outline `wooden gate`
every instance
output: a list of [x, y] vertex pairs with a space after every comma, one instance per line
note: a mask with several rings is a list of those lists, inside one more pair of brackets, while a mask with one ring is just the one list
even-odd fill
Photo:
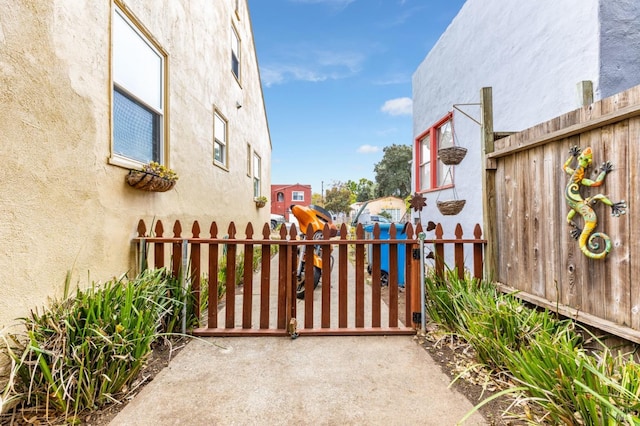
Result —
[[[272, 234], [268, 224], [263, 226], [261, 238], [254, 238], [252, 224], [247, 225], [245, 238], [237, 238], [234, 224], [230, 223], [226, 236], [219, 238], [216, 222], [211, 224], [208, 237], [203, 237], [197, 220], [192, 227], [192, 237], [183, 237], [180, 221], [174, 222], [173, 237], [165, 237], [162, 222], [156, 222], [152, 236], [148, 236], [146, 226], [142, 220], [138, 223], [138, 237], [134, 238], [141, 268], [169, 266], [175, 275], [183, 277], [193, 291], [194, 309], [202, 325], [190, 332], [199, 336], [375, 335], [414, 334], [420, 323], [419, 244], [417, 236], [423, 230], [419, 224], [415, 230], [409, 223], [399, 237], [395, 226], [390, 226], [388, 239], [381, 239], [378, 225], [367, 236], [361, 224], [355, 230], [355, 235], [350, 235], [344, 223], [340, 228], [339, 237], [330, 238], [326, 228], [323, 240], [299, 239], [294, 225], [287, 234], [285, 227], [281, 227], [279, 234]], [[296, 299], [298, 255], [301, 246], [319, 245], [322, 249], [323, 265], [330, 265], [331, 273], [322, 273], [318, 289], [313, 290], [314, 268], [305, 268], [305, 299]], [[444, 257], [444, 246], [449, 243], [458, 253], [464, 243], [474, 243], [475, 275], [480, 278], [482, 267], [482, 247], [486, 241], [480, 239], [479, 225], [474, 239], [463, 240], [459, 225], [454, 240], [442, 240], [442, 228], [438, 225], [435, 239], [426, 241], [437, 255]], [[312, 264], [313, 250], [304, 250], [306, 265]], [[388, 287], [381, 287], [382, 270], [388, 273]], [[436, 261], [436, 268], [443, 273], [443, 263]]]

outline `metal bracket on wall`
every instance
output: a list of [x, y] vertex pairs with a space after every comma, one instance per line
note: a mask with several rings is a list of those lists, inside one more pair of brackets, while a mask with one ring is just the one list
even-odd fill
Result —
[[453, 108], [455, 109], [476, 123], [481, 126], [481, 122], [474, 118], [458, 107], [461, 106], [479, 106], [482, 104], [478, 103], [466, 103], [464, 104], [453, 104]]

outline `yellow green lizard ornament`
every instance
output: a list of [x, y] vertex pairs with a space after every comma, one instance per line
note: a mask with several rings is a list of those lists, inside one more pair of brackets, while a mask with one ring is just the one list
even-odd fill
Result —
[[[580, 186], [593, 187], [601, 186], [605, 177], [613, 168], [612, 164], [608, 161], [603, 163], [600, 172], [594, 181], [585, 177], [585, 172], [592, 162], [592, 150], [588, 146], [582, 153], [579, 147], [575, 146], [569, 149], [570, 156], [563, 165], [563, 170], [571, 176], [565, 190], [565, 197], [568, 205], [571, 209], [567, 216], [567, 222], [571, 228], [569, 233], [574, 239], [578, 239], [581, 251], [588, 257], [594, 259], [603, 259], [610, 251], [612, 246], [609, 236], [601, 232], [593, 232], [597, 225], [597, 216], [591, 206], [599, 201], [611, 207], [613, 216], [617, 217], [626, 213], [625, 209], [627, 206], [624, 200], [615, 203], [609, 200], [605, 195], [599, 194], [583, 199], [580, 193]], [[584, 223], [583, 229], [579, 228], [573, 220], [576, 213], [582, 216]], [[605, 242], [605, 247], [600, 251], [600, 245], [595, 239], [600, 238]], [[577, 158], [577, 167], [573, 170], [570, 163]]]

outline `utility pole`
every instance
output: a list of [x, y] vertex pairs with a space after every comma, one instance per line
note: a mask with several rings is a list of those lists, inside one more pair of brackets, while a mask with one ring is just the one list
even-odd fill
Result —
[[324, 181], [321, 181], [321, 197], [322, 207], [324, 207]]

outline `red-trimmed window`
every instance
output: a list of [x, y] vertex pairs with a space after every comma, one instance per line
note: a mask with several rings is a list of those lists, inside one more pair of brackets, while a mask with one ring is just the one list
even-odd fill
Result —
[[453, 186], [453, 177], [452, 173], [448, 173], [450, 167], [441, 162], [438, 157], [438, 149], [453, 146], [453, 115], [451, 111], [415, 139], [415, 151], [416, 157], [415, 167], [416, 187], [419, 192], [425, 192], [449, 187]]

